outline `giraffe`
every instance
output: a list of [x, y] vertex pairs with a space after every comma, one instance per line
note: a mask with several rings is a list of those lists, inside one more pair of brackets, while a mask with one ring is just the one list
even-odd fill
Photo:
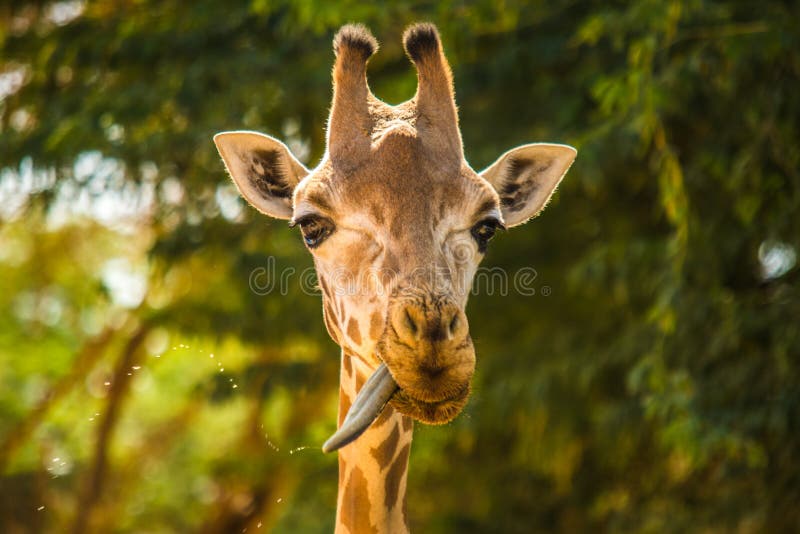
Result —
[[414, 420], [428, 424], [445, 424], [457, 416], [468, 400], [476, 358], [464, 310], [473, 278], [496, 230], [517, 226], [540, 213], [576, 157], [577, 151], [568, 145], [537, 143], [512, 148], [479, 174], [473, 170], [464, 158], [451, 72], [436, 27], [426, 22], [409, 26], [403, 36], [404, 49], [417, 70], [418, 86], [414, 98], [393, 107], [374, 97], [365, 78], [368, 59], [378, 50], [378, 42], [363, 25], [345, 25], [334, 36], [333, 100], [328, 123], [325, 154], [315, 168], [307, 169], [280, 140], [257, 132], [239, 131], [219, 133], [213, 138], [229, 174], [243, 197], [259, 212], [297, 225], [313, 258], [322, 294], [323, 319], [330, 336], [341, 348], [338, 432], [323, 446], [324, 451], [339, 450], [339, 477], [336, 518], [336, 533], [408, 532], [405, 504], [409, 456]]

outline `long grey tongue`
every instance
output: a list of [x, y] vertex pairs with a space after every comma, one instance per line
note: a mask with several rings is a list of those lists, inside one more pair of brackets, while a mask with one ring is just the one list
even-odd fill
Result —
[[389, 400], [399, 387], [392, 377], [386, 365], [382, 362], [377, 369], [363, 386], [349, 410], [341, 426], [323, 445], [322, 450], [326, 453], [335, 451], [358, 438], [372, 423], [378, 417]]

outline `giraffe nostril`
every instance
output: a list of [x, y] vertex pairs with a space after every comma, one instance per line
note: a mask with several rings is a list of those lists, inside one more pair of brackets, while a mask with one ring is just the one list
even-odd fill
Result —
[[461, 309], [454, 303], [447, 303], [435, 306], [425, 302], [400, 302], [391, 312], [391, 326], [398, 339], [411, 348], [419, 348], [427, 350], [428, 344], [436, 344], [437, 350], [448, 348], [450, 344], [462, 341], [468, 330], [466, 317]]
[[405, 310], [405, 319], [406, 325], [408, 329], [412, 335], [416, 335], [418, 331], [418, 328], [413, 318], [409, 312], [407, 308]]
[[450, 322], [449, 327], [449, 331], [452, 336], [455, 332], [458, 326], [459, 322], [459, 317], [457, 313], [456, 313]]

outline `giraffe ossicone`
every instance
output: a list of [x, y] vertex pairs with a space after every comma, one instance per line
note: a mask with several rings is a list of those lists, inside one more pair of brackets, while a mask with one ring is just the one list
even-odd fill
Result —
[[496, 230], [522, 224], [542, 210], [577, 155], [575, 148], [559, 144], [528, 144], [509, 150], [483, 171], [475, 173], [464, 157], [450, 69], [436, 27], [426, 23], [410, 26], [403, 36], [404, 49], [418, 71], [418, 89], [413, 99], [392, 107], [373, 96], [366, 79], [367, 60], [379, 49], [377, 41], [363, 25], [347, 25], [334, 38], [333, 100], [328, 124], [325, 155], [315, 168], [307, 169], [280, 140], [253, 131], [220, 132], [213, 139], [239, 192], [256, 210], [299, 226], [314, 263], [322, 291], [323, 317], [330, 336], [342, 347], [339, 401], [339, 429], [324, 449], [339, 448], [339, 495], [337, 503], [337, 532], [407, 532], [404, 501], [413, 420], [439, 425], [455, 419], [467, 402], [476, 358], [464, 310], [474, 275]]

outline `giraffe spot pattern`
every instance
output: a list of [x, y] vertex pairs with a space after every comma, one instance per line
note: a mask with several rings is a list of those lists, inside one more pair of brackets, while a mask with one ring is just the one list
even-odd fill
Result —
[[352, 470], [345, 486], [342, 498], [341, 513], [341, 523], [348, 528], [351, 534], [378, 534], [377, 529], [370, 523], [369, 514], [370, 507], [367, 480], [360, 468], [356, 466]]
[[377, 462], [381, 471], [385, 470], [391, 462], [392, 459], [396, 451], [400, 435], [397, 425], [395, 423], [389, 436], [381, 443], [378, 446], [371, 448], [370, 453]]
[[362, 373], [358, 371], [357, 370], [355, 374], [356, 376], [356, 391], [360, 391], [364, 384], [366, 380], [366, 379]]
[[402, 417], [402, 424], [404, 432], [408, 432], [412, 430], [413, 426], [413, 422], [412, 418], [404, 415]]
[[352, 361], [353, 356], [348, 354], [344, 354], [343, 359], [342, 357], [344, 369], [347, 376], [352, 377], [353, 372]]
[[380, 336], [382, 332], [383, 328], [383, 322], [381, 316], [378, 312], [373, 312], [370, 319], [370, 329], [369, 331], [370, 339], [377, 340]]
[[398, 504], [398, 498], [401, 481], [403, 476], [406, 471], [410, 449], [410, 443], [407, 443], [400, 451], [386, 475], [385, 484], [385, 499], [384, 503], [387, 511]]
[[340, 339], [341, 337], [339, 329], [335, 321], [335, 317], [329, 304], [327, 300], [323, 303], [323, 316], [324, 322], [330, 336], [337, 344], [341, 343]]
[[338, 419], [338, 423], [340, 427], [351, 406], [352, 402], [349, 396], [344, 391], [340, 390], [339, 398]]
[[373, 423], [372, 427], [377, 428], [376, 429], [381, 427], [387, 422], [391, 419], [396, 412], [391, 406], [392, 405], [387, 405]]
[[357, 345], [361, 345], [361, 336], [359, 327], [358, 322], [354, 317], [351, 317], [348, 322], [347, 333], [348, 337]]

